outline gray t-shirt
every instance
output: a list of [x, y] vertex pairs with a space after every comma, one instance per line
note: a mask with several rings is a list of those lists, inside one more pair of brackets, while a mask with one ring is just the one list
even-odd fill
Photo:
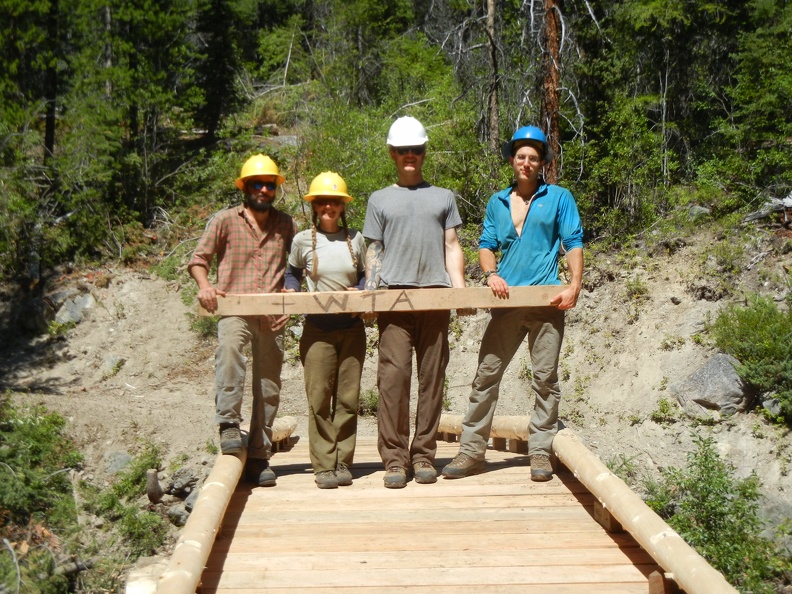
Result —
[[417, 287], [438, 286], [451, 287], [451, 282], [445, 265], [445, 231], [457, 227], [462, 223], [453, 192], [447, 189], [433, 186], [425, 182], [417, 187], [390, 186], [372, 193], [369, 198], [363, 231], [363, 235], [370, 241], [382, 241], [384, 248], [380, 286], [408, 286]]
[[351, 243], [357, 262], [357, 267], [354, 266], [348, 243], [343, 230], [331, 234], [317, 231], [316, 253], [318, 278], [312, 279], [314, 256], [312, 245], [312, 230], [308, 229], [297, 234], [294, 238], [288, 262], [292, 267], [304, 269], [309, 291], [341, 291], [357, 286], [359, 277], [365, 270], [365, 253], [366, 249], [362, 234], [353, 229], [349, 231]]

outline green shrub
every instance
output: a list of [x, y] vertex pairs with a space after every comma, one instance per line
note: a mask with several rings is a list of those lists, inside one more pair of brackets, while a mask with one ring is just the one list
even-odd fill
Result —
[[787, 423], [792, 423], [792, 307], [783, 312], [769, 297], [751, 296], [746, 307], [732, 305], [723, 310], [708, 328], [717, 347], [724, 352], [732, 355], [740, 361], [737, 371], [742, 378], [761, 392], [775, 391], [781, 406], [782, 414]]
[[358, 412], [359, 416], [376, 416], [378, 409], [378, 403], [379, 397], [377, 391], [372, 389], [361, 393], [360, 395]]
[[688, 455], [688, 463], [684, 469], [670, 468], [662, 471], [661, 482], [646, 481], [647, 504], [654, 510], [730, 582], [743, 592], [774, 592], [771, 582], [776, 576], [790, 568], [790, 560], [782, 555], [772, 542], [760, 536], [763, 528], [759, 515], [760, 482], [754, 473], [744, 480], [734, 477], [734, 467], [720, 458], [715, 450], [713, 438], [693, 435], [696, 450]]
[[155, 445], [149, 443], [144, 445], [143, 449], [120, 474], [110, 489], [102, 490], [91, 484], [84, 482], [80, 485], [86, 508], [91, 512], [112, 521], [118, 529], [133, 557], [151, 554], [163, 543], [167, 534], [167, 523], [160, 515], [139, 508], [136, 500], [146, 492], [146, 471], [151, 468], [159, 469], [162, 465], [160, 449]]
[[6, 397], [0, 396], [0, 509], [6, 510], [0, 518], [0, 529], [5, 528], [9, 523], [25, 525], [34, 518], [38, 521], [46, 519], [56, 526], [66, 525], [76, 517], [68, 469], [81, 466], [82, 458], [74, 445], [64, 432], [65, 420], [58, 414], [48, 412], [41, 407], [35, 407], [23, 412], [17, 411]]
[[[20, 411], [12, 405], [7, 395], [0, 395], [0, 536], [5, 540], [5, 546], [0, 547], [0, 591], [23, 591], [34, 594], [69, 592], [68, 577], [54, 575], [56, 557], [52, 552], [69, 548], [60, 538], [76, 525], [76, 509], [68, 470], [81, 466], [82, 459], [74, 444], [64, 433], [65, 421], [60, 415], [48, 412], [40, 406]], [[16, 552], [15, 545], [24, 542], [31, 547], [23, 554]]]

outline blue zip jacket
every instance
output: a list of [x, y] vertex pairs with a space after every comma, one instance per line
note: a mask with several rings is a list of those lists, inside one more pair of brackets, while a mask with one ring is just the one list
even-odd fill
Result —
[[558, 275], [559, 248], [563, 244], [566, 251], [583, 247], [583, 231], [577, 206], [571, 193], [564, 188], [541, 181], [522, 228], [522, 235], [518, 236], [510, 214], [510, 195], [515, 186], [508, 187], [492, 195], [488, 203], [479, 247], [489, 249], [495, 253], [502, 252], [498, 267], [498, 274], [510, 286], [561, 285]]

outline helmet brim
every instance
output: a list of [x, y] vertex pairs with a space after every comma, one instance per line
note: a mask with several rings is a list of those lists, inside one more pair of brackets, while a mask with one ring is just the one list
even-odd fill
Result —
[[344, 203], [349, 203], [353, 201], [353, 197], [340, 192], [326, 191], [321, 193], [315, 194], [307, 194], [303, 196], [304, 201], [313, 202], [314, 199], [319, 198], [325, 197], [332, 198], [339, 198], [343, 199]]
[[245, 182], [249, 179], [267, 176], [272, 176], [276, 177], [276, 185], [278, 186], [282, 185], [285, 181], [285, 177], [279, 175], [265, 174], [256, 175], [236, 178], [235, 185], [239, 190], [244, 191], [245, 187]]

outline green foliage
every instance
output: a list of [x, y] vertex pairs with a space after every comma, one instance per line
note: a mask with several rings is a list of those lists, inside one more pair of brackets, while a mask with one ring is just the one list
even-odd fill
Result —
[[761, 392], [775, 392], [781, 406], [782, 414], [788, 423], [792, 423], [792, 308], [788, 307], [782, 312], [771, 298], [755, 295], [750, 297], [745, 307], [734, 305], [724, 308], [708, 328], [718, 349], [733, 356], [741, 362], [736, 368], [739, 375]]
[[634, 486], [640, 477], [639, 465], [635, 461], [638, 456], [627, 457], [623, 454], [619, 454], [606, 462], [608, 469], [630, 486]]
[[648, 299], [648, 286], [639, 276], [633, 276], [625, 282], [625, 294], [628, 300], [639, 302]]
[[[26, 591], [34, 594], [67, 592], [69, 584], [66, 577], [53, 575], [56, 561], [52, 551], [65, 548], [53, 531], [64, 534], [75, 526], [77, 516], [70, 477], [68, 471], [81, 465], [82, 459], [74, 444], [64, 433], [65, 421], [61, 416], [38, 407], [19, 409], [13, 406], [8, 395], [0, 395], [0, 533], [6, 545], [0, 554], [0, 591], [5, 586], [9, 592], [14, 590], [19, 579]], [[17, 563], [13, 562], [6, 549], [11, 543], [25, 541], [32, 545], [25, 555], [17, 554]]]
[[359, 400], [358, 415], [361, 416], [377, 416], [379, 396], [377, 391], [372, 389], [361, 392]]
[[74, 445], [64, 433], [65, 421], [60, 415], [49, 412], [38, 406], [21, 412], [12, 406], [7, 396], [0, 396], [0, 508], [7, 511], [0, 518], [0, 530], [8, 521], [23, 526], [32, 518], [42, 521], [46, 518], [52, 525], [66, 525], [75, 518], [74, 502], [71, 498], [71, 486], [68, 471], [81, 465], [83, 459]]
[[789, 560], [782, 557], [771, 542], [761, 536], [763, 526], [759, 516], [760, 483], [755, 475], [742, 479], [735, 478], [734, 467], [717, 456], [713, 438], [693, 435], [696, 450], [688, 455], [688, 465], [683, 469], [672, 468], [662, 471], [662, 480], [658, 483], [646, 483], [648, 495], [647, 504], [663, 518], [692, 546], [742, 592], [775, 592], [770, 581], [785, 568], [789, 570]]
[[650, 419], [656, 423], [666, 425], [676, 422], [676, 406], [670, 401], [664, 397], [659, 399], [657, 408], [650, 413]]
[[80, 485], [87, 509], [91, 512], [111, 520], [118, 528], [120, 534], [129, 548], [133, 557], [151, 554], [162, 545], [167, 535], [167, 524], [160, 515], [139, 508], [136, 500], [145, 493], [147, 469], [159, 469], [162, 465], [160, 449], [155, 445], [148, 442], [131, 462], [118, 476], [109, 489], [101, 490], [95, 486], [85, 482]]

